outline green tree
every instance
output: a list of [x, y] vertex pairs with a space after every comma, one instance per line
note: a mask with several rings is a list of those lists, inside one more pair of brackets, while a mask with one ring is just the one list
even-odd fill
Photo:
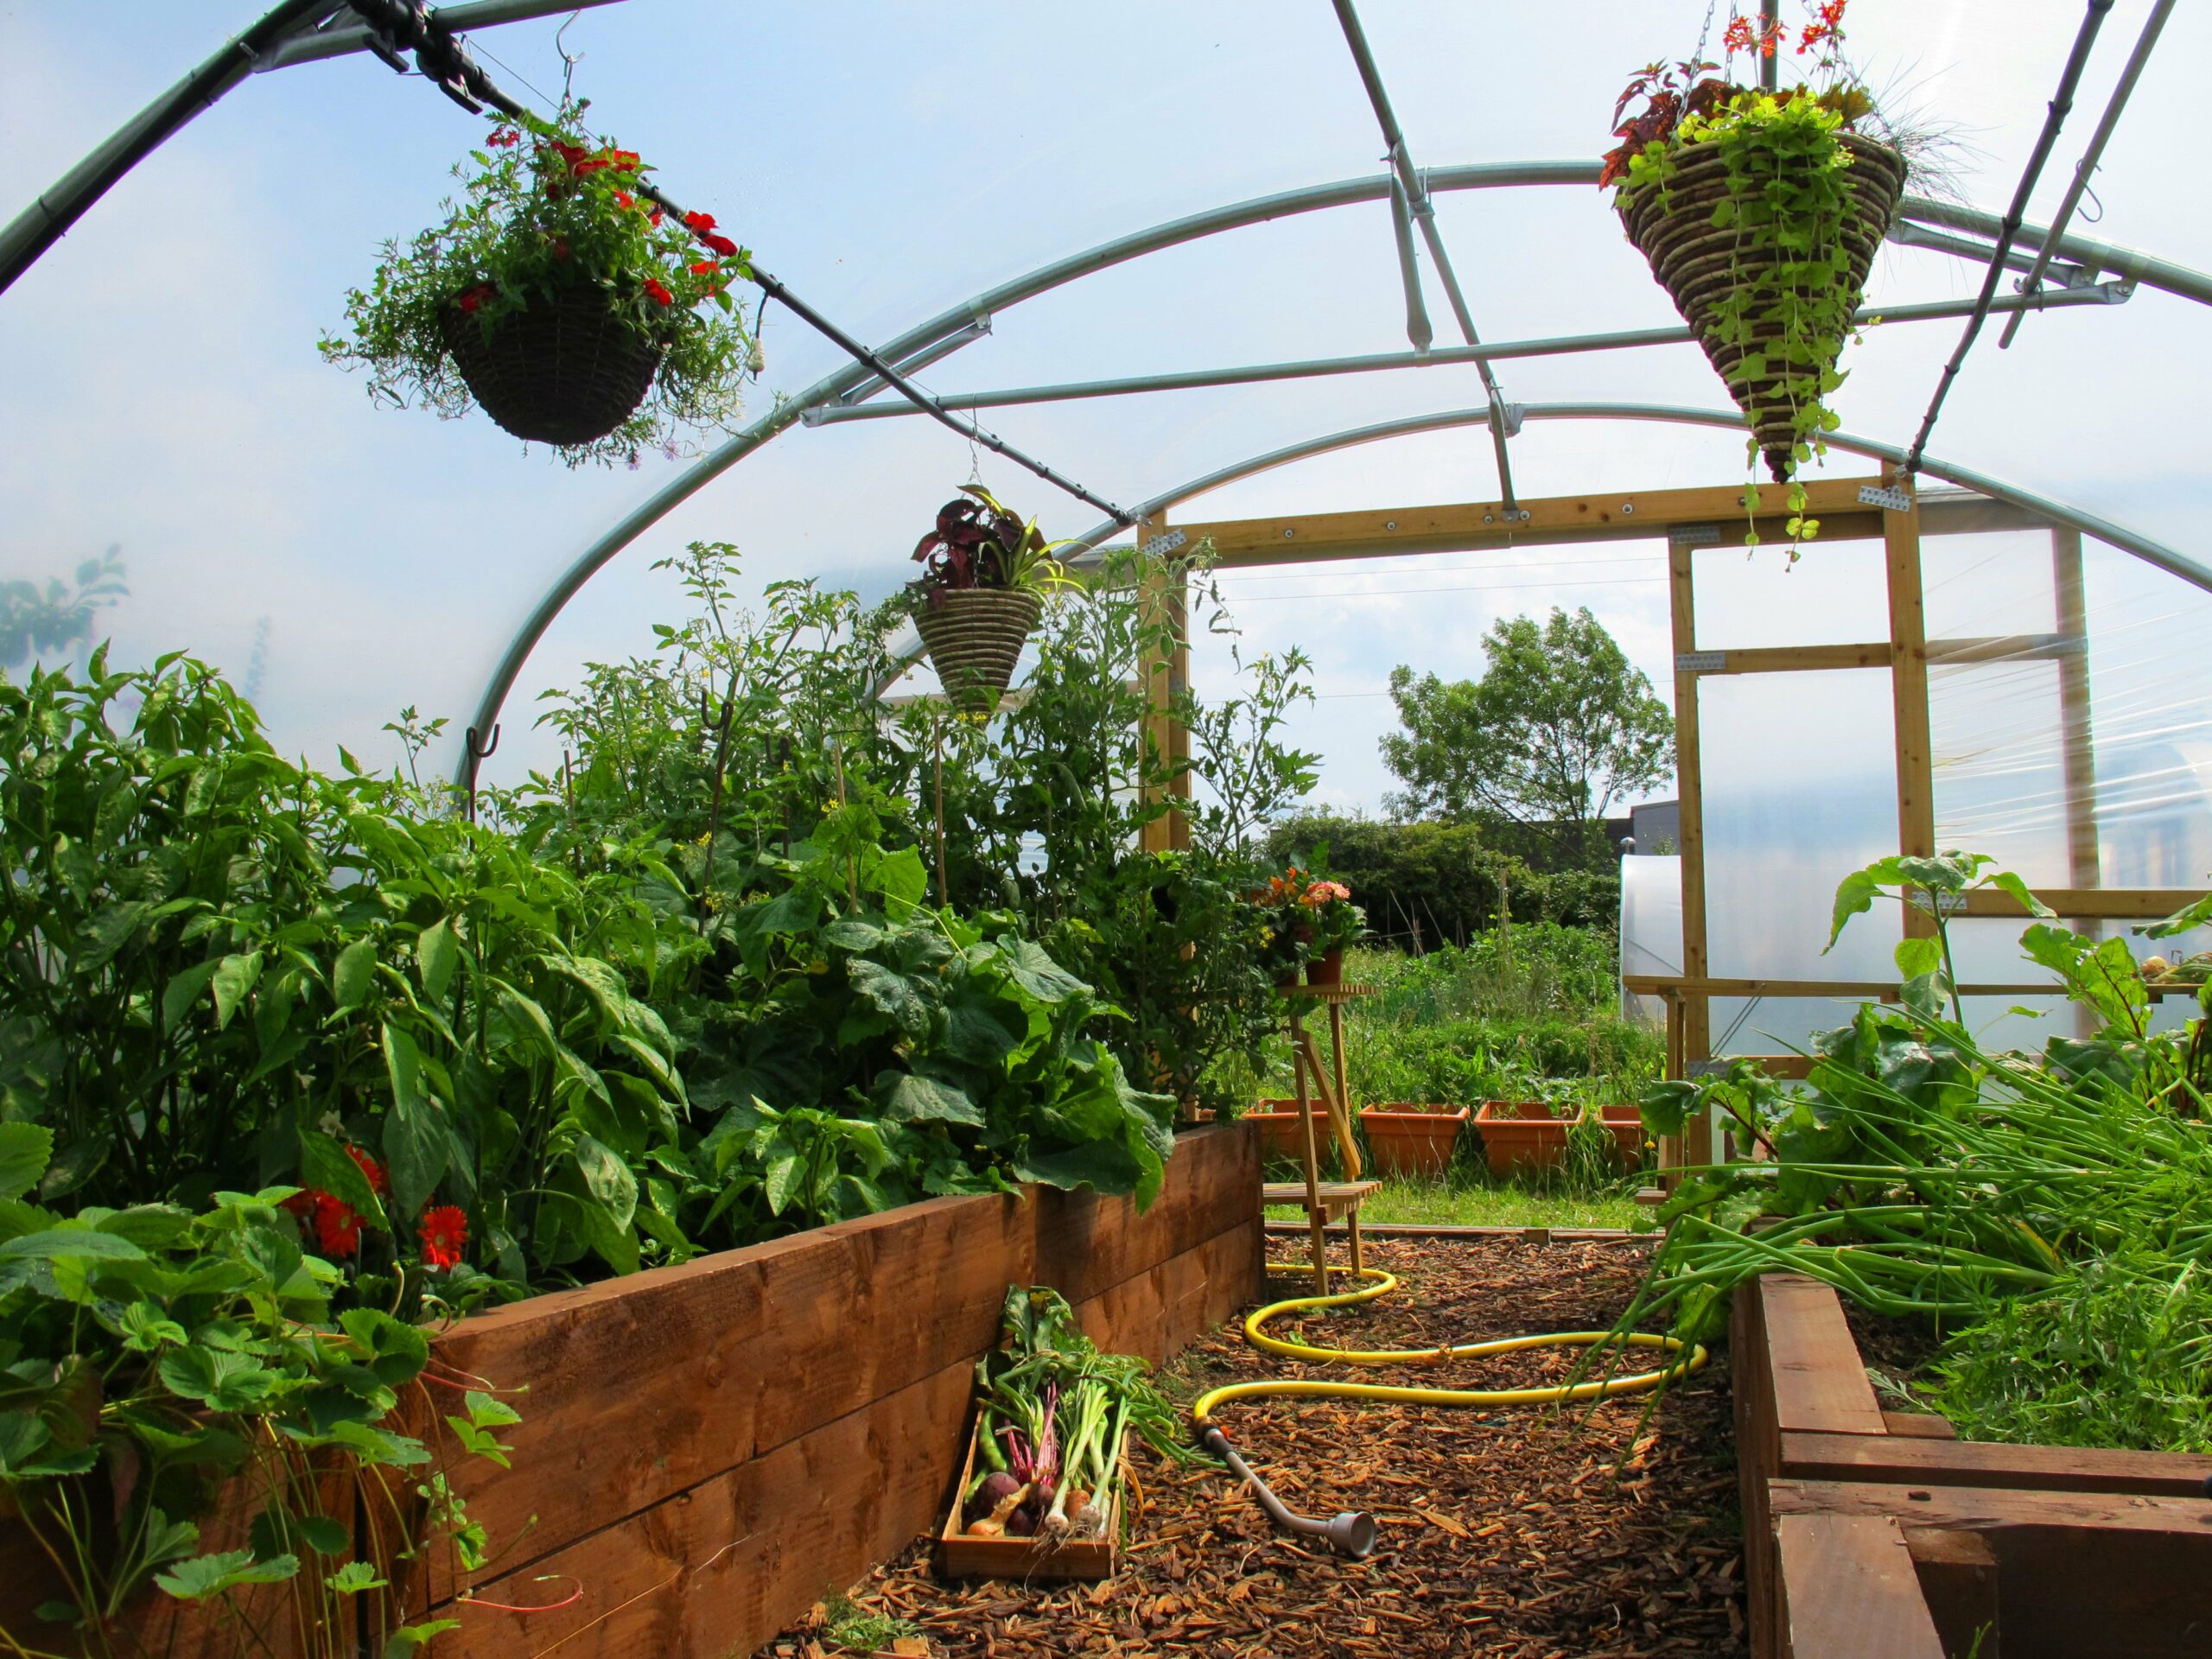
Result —
[[1586, 607], [1571, 614], [1556, 608], [1544, 625], [1528, 615], [1497, 622], [1483, 641], [1489, 667], [1479, 681], [1447, 682], [1399, 665], [1391, 675], [1391, 691], [1404, 730], [1382, 739], [1382, 758], [1406, 787], [1387, 798], [1397, 816], [1516, 826], [1534, 842], [1531, 852], [1555, 868], [1590, 867], [1604, 848], [1600, 824], [1611, 804], [1667, 777], [1672, 766], [1673, 721], [1646, 676], [1630, 664], [1617, 643]]

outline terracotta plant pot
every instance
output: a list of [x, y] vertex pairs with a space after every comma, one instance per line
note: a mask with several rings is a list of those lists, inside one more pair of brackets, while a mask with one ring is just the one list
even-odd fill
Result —
[[[1522, 1170], [1552, 1170], [1560, 1167], [1566, 1159], [1568, 1129], [1575, 1118], [1557, 1115], [1551, 1107], [1540, 1102], [1486, 1102], [1474, 1117], [1491, 1173], [1501, 1179]], [[1640, 1160], [1643, 1135], [1640, 1112], [1632, 1105], [1606, 1105], [1601, 1109], [1601, 1121], [1612, 1137], [1621, 1162], [1631, 1166]]]
[[477, 319], [449, 306], [442, 312], [442, 331], [448, 353], [476, 402], [499, 427], [524, 440], [563, 446], [594, 442], [619, 429], [644, 401], [662, 359], [663, 347], [615, 315], [604, 289], [579, 283], [499, 321], [487, 339]]
[[1372, 1157], [1372, 1173], [1380, 1176], [1438, 1177], [1446, 1170], [1460, 1133], [1470, 1116], [1469, 1108], [1442, 1105], [1393, 1103], [1362, 1109], [1359, 1116]]
[[913, 620], [949, 699], [964, 712], [989, 714], [1010, 683], [1021, 652], [1040, 614], [1042, 600], [1035, 591], [973, 588], [944, 590], [916, 609]]
[[1310, 958], [1306, 964], [1306, 977], [1307, 985], [1314, 987], [1332, 987], [1341, 985], [1344, 952], [1344, 946], [1333, 946], [1321, 956]]
[[1279, 989], [1296, 988], [1301, 982], [1301, 970], [1300, 965], [1294, 963], [1277, 971], [1274, 981], [1275, 988]]
[[[1788, 257], [1777, 250], [1738, 249], [1736, 228], [1712, 225], [1714, 210], [1732, 194], [1719, 146], [1702, 143], [1677, 149], [1677, 173], [1663, 191], [1655, 187], [1616, 200], [1625, 231], [1695, 334], [1755, 431], [1772, 476], [1779, 482], [1790, 476], [1796, 435], [1791, 406], [1778, 374], [1742, 382], [1730, 378], [1742, 349], [1708, 339], [1719, 299], [1748, 285], [1748, 272]], [[1905, 162], [1896, 150], [1847, 131], [1838, 137], [1850, 157], [1851, 205], [1840, 231], [1851, 305], [1857, 305], [1872, 262], [1896, 214], [1905, 179]], [[1779, 336], [1780, 324], [1761, 325], [1761, 340]], [[1834, 367], [1834, 359], [1822, 365], [1798, 365], [1799, 372]]]
[[[1303, 1162], [1305, 1141], [1295, 1099], [1262, 1098], [1256, 1102], [1255, 1109], [1242, 1114], [1243, 1120], [1260, 1125], [1262, 1157], [1269, 1160], [1282, 1159]], [[1323, 1137], [1326, 1133], [1325, 1111], [1315, 1108], [1317, 1153], [1324, 1149]]]

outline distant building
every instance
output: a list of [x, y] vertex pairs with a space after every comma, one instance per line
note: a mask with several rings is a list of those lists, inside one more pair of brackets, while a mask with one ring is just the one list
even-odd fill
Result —
[[[1621, 852], [1623, 834], [1633, 840], [1633, 852], [1643, 855], [1676, 853], [1680, 846], [1680, 806], [1675, 799], [1635, 804], [1625, 820], [1607, 820], [1608, 836], [1617, 855]], [[1614, 824], [1624, 825], [1622, 835], [1614, 832]]]

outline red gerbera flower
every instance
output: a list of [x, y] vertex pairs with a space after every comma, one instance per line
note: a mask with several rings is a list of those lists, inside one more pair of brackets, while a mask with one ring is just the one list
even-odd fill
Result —
[[474, 314], [487, 300], [494, 296], [495, 290], [489, 283], [481, 283], [460, 294], [456, 299], [457, 307], [465, 314]]
[[363, 1217], [341, 1200], [327, 1193], [318, 1193], [315, 1217], [316, 1235], [325, 1255], [350, 1255], [359, 1251]]
[[618, 207], [627, 209], [634, 206], [634, 199], [629, 192], [618, 190], [615, 194], [615, 200]]
[[663, 306], [672, 304], [673, 296], [657, 278], [647, 278], [644, 284], [644, 290], [658, 303]]
[[690, 212], [684, 214], [683, 220], [686, 226], [696, 232], [706, 232], [714, 230], [717, 220], [710, 214], [700, 212]]
[[389, 1192], [389, 1181], [386, 1168], [372, 1156], [357, 1147], [349, 1145], [346, 1150], [360, 1169], [373, 1192], [380, 1195]]
[[696, 262], [688, 268], [691, 275], [701, 276], [711, 275], [719, 270], [719, 264], [712, 260]]
[[729, 238], [715, 233], [707, 232], [702, 234], [701, 240], [716, 253], [724, 256], [734, 256], [737, 251], [737, 245]]
[[658, 207], [655, 207], [652, 211], [649, 216], [649, 224], [653, 226], [658, 227], [661, 223], [663, 217], [663, 212]]
[[439, 1205], [425, 1211], [418, 1225], [423, 1259], [433, 1269], [448, 1270], [461, 1264], [468, 1234], [465, 1212], [456, 1205]]

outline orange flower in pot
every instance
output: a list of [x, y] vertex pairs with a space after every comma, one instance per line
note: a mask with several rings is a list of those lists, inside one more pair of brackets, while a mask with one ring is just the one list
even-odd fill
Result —
[[1357, 940], [1364, 929], [1363, 911], [1351, 903], [1351, 888], [1340, 882], [1325, 879], [1310, 881], [1297, 900], [1313, 931], [1306, 971], [1307, 984], [1318, 987], [1341, 984], [1344, 948]]

